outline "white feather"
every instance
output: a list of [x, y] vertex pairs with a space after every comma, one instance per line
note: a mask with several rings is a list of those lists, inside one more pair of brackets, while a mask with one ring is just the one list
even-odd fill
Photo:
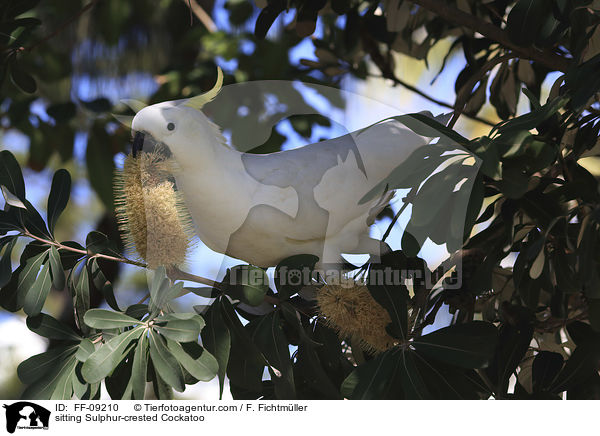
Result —
[[[132, 129], [152, 135], [154, 139], [168, 146], [180, 168], [175, 176], [178, 187], [182, 192], [199, 237], [209, 248], [261, 267], [273, 266], [285, 258], [297, 254], [313, 254], [321, 258], [321, 263], [338, 262], [342, 253], [379, 255], [380, 243], [369, 238], [369, 226], [391, 197], [387, 195], [359, 206], [359, 200], [403, 161], [417, 148], [427, 143], [430, 139], [419, 136], [396, 121], [389, 121], [373, 126], [360, 134], [354, 133], [292, 150], [263, 155], [242, 153], [226, 145], [218, 127], [209, 121], [202, 112], [179, 102], [166, 102], [144, 108], [133, 118]], [[175, 123], [175, 129], [171, 131], [165, 126]]]

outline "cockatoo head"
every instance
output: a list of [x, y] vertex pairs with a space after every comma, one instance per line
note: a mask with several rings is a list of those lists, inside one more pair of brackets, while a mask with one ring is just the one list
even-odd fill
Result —
[[137, 113], [132, 122], [132, 129], [134, 133], [133, 150], [134, 157], [144, 146], [152, 148], [160, 144], [165, 145], [178, 162], [184, 162], [187, 156], [192, 156], [197, 153], [198, 142], [204, 139], [214, 135], [214, 126], [202, 112], [201, 108], [218, 94], [222, 85], [223, 79], [222, 69], [218, 68], [217, 80], [215, 86], [207, 93], [188, 99], [164, 102], [145, 107]]

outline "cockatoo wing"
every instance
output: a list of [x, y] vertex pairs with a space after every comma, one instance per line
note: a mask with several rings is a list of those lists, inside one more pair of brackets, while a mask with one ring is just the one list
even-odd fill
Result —
[[[360, 134], [356, 132], [330, 140], [312, 144], [296, 149], [265, 155], [244, 154], [242, 158], [246, 172], [263, 186], [276, 186], [280, 188], [294, 188], [283, 191], [286, 196], [297, 196], [297, 199], [280, 199], [284, 202], [296, 200], [298, 205], [297, 217], [318, 213], [319, 209], [326, 212], [329, 217], [326, 233], [320, 221], [307, 219], [296, 220], [297, 224], [288, 236], [295, 239], [307, 239], [323, 238], [328, 234], [332, 235], [342, 231], [347, 224], [359, 217], [364, 216], [366, 224], [370, 209], [376, 206], [381, 210], [387, 203], [377, 199], [363, 205], [359, 205], [359, 200], [403, 161], [417, 148], [427, 143], [428, 139], [415, 134], [396, 121], [390, 121], [373, 126]], [[260, 199], [260, 192], [255, 192], [256, 199]]]

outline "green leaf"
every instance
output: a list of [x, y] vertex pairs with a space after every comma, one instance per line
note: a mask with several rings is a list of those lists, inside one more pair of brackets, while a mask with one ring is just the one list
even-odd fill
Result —
[[130, 382], [132, 387], [132, 395], [134, 400], [143, 400], [145, 392], [148, 366], [148, 349], [149, 345], [147, 333], [145, 331], [139, 339], [135, 350], [132, 370]]
[[105, 130], [101, 123], [96, 123], [90, 132], [88, 143], [86, 150], [86, 163], [90, 184], [106, 207], [110, 210], [114, 210], [113, 185], [113, 176], [115, 169], [113, 154], [107, 144], [111, 143], [111, 138]]
[[166, 322], [175, 321], [181, 320], [186, 321], [192, 320], [198, 324], [200, 330], [204, 328], [205, 322], [202, 316], [194, 312], [176, 312], [172, 313], [168, 313], [157, 318], [156, 317], [156, 322], [160, 322], [162, 321]]
[[101, 113], [110, 111], [112, 108], [112, 103], [106, 98], [102, 97], [91, 101], [87, 101], [81, 100], [80, 101], [85, 108], [90, 110], [94, 112]]
[[[463, 190], [468, 190], [469, 198], [465, 217], [464, 218], [464, 224], [461, 229], [464, 241], [469, 237], [481, 210], [484, 199], [485, 186], [481, 175], [477, 175], [472, 185], [468, 181], [463, 184], [459, 192], [463, 193]], [[455, 205], [455, 209], [453, 211], [453, 218], [460, 215], [457, 210]], [[461, 210], [460, 206], [458, 210]]]
[[13, 64], [10, 69], [10, 76], [14, 84], [23, 91], [30, 94], [34, 93], [37, 89], [37, 85], [35, 79], [27, 72], [23, 70], [19, 65]]
[[90, 273], [93, 285], [98, 290], [102, 293], [108, 305], [114, 310], [121, 312], [121, 310], [117, 302], [114, 294], [114, 290], [112, 285], [106, 278], [100, 267], [96, 258], [94, 258], [91, 263], [88, 264], [90, 268]]
[[51, 288], [51, 280], [49, 263], [45, 263], [39, 275], [31, 287], [25, 295], [23, 308], [26, 313], [31, 316], [39, 314], [43, 307]]
[[[73, 303], [77, 325], [85, 334], [88, 330], [84, 321], [84, 316], [90, 307], [90, 291], [88, 270], [84, 259], [80, 268], [80, 272], [76, 279], [76, 281], [72, 287], [73, 293]], [[74, 270], [72, 270], [71, 274], [73, 276]]]
[[20, 16], [24, 13], [29, 11], [39, 4], [41, 0], [21, 0], [19, 1], [14, 1], [6, 3], [3, 7], [7, 16], [14, 17]]
[[300, 291], [305, 286], [309, 285], [315, 266], [319, 259], [316, 255], [296, 255], [287, 258], [282, 261], [276, 266], [274, 279], [276, 287], [282, 299], [288, 298]]
[[507, 23], [506, 30], [511, 40], [515, 43], [522, 46], [526, 46], [530, 45], [534, 42], [543, 23], [543, 19], [548, 8], [547, 2], [543, 0], [519, 0], [512, 9], [507, 18]]
[[43, 313], [37, 315], [28, 317], [26, 321], [27, 327], [33, 332], [41, 336], [51, 339], [74, 341], [80, 342], [82, 338], [69, 327], [59, 321], [51, 316]]
[[63, 169], [60, 169], [54, 174], [48, 199], [47, 209], [48, 227], [52, 235], [54, 234], [54, 229], [60, 215], [66, 207], [69, 200], [71, 187], [71, 178], [69, 172]]
[[510, 377], [515, 371], [529, 347], [533, 336], [533, 327], [531, 323], [531, 314], [527, 309], [510, 306], [510, 310], [515, 312], [510, 314], [512, 318], [517, 320], [515, 325], [505, 323], [500, 326], [496, 354], [492, 364], [484, 371], [490, 380], [496, 387], [496, 395], [502, 395], [507, 392]]
[[31, 257], [26, 261], [24, 266], [18, 277], [17, 289], [18, 295], [18, 305], [22, 308], [27, 294], [34, 283], [42, 265], [46, 260], [49, 254], [48, 250]]
[[166, 271], [164, 266], [160, 266], [155, 270], [152, 283], [150, 287], [150, 301], [149, 306], [152, 316], [154, 316], [162, 310], [170, 300], [172, 295], [170, 281], [166, 275]]
[[268, 277], [263, 269], [249, 265], [237, 265], [230, 269], [229, 274], [225, 277], [224, 282], [227, 286], [227, 291], [233, 298], [238, 299], [252, 306], [258, 306], [263, 302], [269, 288], [269, 281]]
[[4, 150], [0, 152], [0, 185], [5, 186], [12, 193], [22, 200], [25, 199], [25, 186], [20, 166], [14, 156], [10, 151]]
[[447, 116], [443, 115], [433, 118], [430, 112], [419, 112], [386, 118], [362, 129], [358, 133], [359, 135], [371, 127], [390, 120], [395, 120], [401, 123], [418, 135], [430, 138], [440, 138], [454, 142], [461, 145], [466, 145], [470, 142], [458, 133], [439, 121], [447, 122]]
[[75, 373], [71, 379], [73, 387], [73, 395], [78, 399], [85, 399], [86, 395], [90, 390], [91, 386], [84, 380], [80, 373], [80, 369], [81, 365], [79, 364], [75, 369]]
[[363, 204], [383, 195], [387, 191], [400, 188], [418, 188], [421, 183], [441, 164], [450, 157], [442, 155], [456, 149], [456, 145], [451, 147], [443, 144], [428, 144], [420, 147], [413, 151], [408, 157], [373, 188], [359, 200], [359, 204]]
[[391, 334], [398, 338], [405, 339], [408, 332], [408, 322], [407, 301], [409, 297], [407, 288], [402, 284], [389, 283], [388, 279], [390, 276], [389, 272], [391, 267], [384, 264], [371, 264], [368, 275], [367, 287], [371, 295], [377, 303], [383, 307], [389, 314], [391, 319], [392, 329]]
[[23, 227], [19, 219], [16, 209], [13, 208], [7, 211], [0, 210], [0, 234], [3, 235], [10, 231], [16, 231], [21, 232]]
[[[50, 400], [71, 400], [73, 395], [73, 379], [77, 377], [76, 372], [76, 368], [79, 363], [74, 357], [71, 357], [63, 369], [50, 397]], [[36, 397], [36, 399], [40, 397], [39, 393]]]
[[149, 367], [148, 378], [152, 385], [155, 397], [160, 400], [172, 400], [174, 399], [172, 387], [167, 384], [160, 376], [154, 367], [152, 360], [149, 360]]
[[[592, 298], [589, 295], [588, 302], [588, 306], [589, 320], [592, 327], [596, 332], [600, 332], [600, 298]], [[594, 286], [589, 286], [594, 290], [588, 290], [588, 295], [592, 292], [600, 292], [597, 285], [598, 281], [598, 277], [596, 273], [592, 280], [594, 280]]]
[[413, 204], [411, 219], [415, 224], [424, 227], [431, 223], [435, 223], [440, 216], [443, 216], [444, 206], [447, 206], [456, 186], [464, 177], [468, 177], [469, 173], [474, 171], [468, 167], [454, 163], [443, 170], [429, 177], [420, 188], [412, 202]]
[[[427, 359], [415, 352], [413, 354], [414, 362], [421, 377], [425, 384], [426, 392], [421, 392], [422, 396], [429, 395], [431, 399], [455, 399], [466, 400], [485, 399], [489, 398], [492, 393], [475, 370], [464, 370], [455, 366], [447, 365], [433, 359]], [[411, 394], [412, 397], [416, 397], [416, 394]], [[406, 389], [406, 383], [402, 386]]]
[[473, 321], [465, 324], [457, 324], [437, 330], [427, 335], [415, 338], [412, 344], [416, 351], [423, 355], [457, 366], [470, 369], [482, 368], [488, 366], [494, 355], [498, 336], [497, 329], [493, 324], [481, 321]]
[[269, 29], [275, 20], [287, 7], [287, 3], [283, 0], [271, 0], [268, 4], [260, 13], [256, 20], [254, 34], [256, 38], [260, 40], [264, 39]]
[[160, 317], [155, 319], [155, 323], [153, 329], [169, 339], [179, 342], [188, 342], [197, 341], [200, 333], [200, 325], [196, 320], [192, 319], [185, 320], [181, 319], [174, 319], [172, 318], [165, 322], [164, 321], [165, 317]]
[[206, 326], [202, 331], [201, 336], [204, 347], [215, 357], [218, 363], [218, 372], [220, 391], [220, 398], [222, 398], [224, 384], [224, 380], [231, 349], [231, 333], [223, 317], [221, 310], [221, 299], [219, 298], [213, 303], [205, 314]]
[[124, 313], [139, 320], [143, 319], [146, 314], [148, 314], [148, 305], [144, 304], [136, 304], [129, 306]]
[[294, 399], [296, 396], [292, 363], [290, 359], [289, 350], [289, 345], [281, 327], [280, 322], [279, 313], [275, 311], [258, 319], [252, 337], [256, 345], [264, 355], [268, 362], [272, 380], [275, 387], [275, 392], [277, 399]]
[[12, 252], [18, 238], [15, 236], [8, 236], [0, 240], [0, 248], [5, 248], [0, 259], [0, 288], [2, 288], [8, 284], [11, 280], [12, 274]]
[[402, 235], [401, 244], [402, 249], [406, 254], [407, 256], [414, 257], [418, 254], [421, 249], [421, 246], [418, 240], [406, 229], [405, 230]]
[[416, 358], [419, 358], [418, 354], [408, 351], [400, 352], [400, 357], [399, 373], [402, 389], [404, 392], [405, 399], [430, 399], [430, 394], [416, 363]]
[[112, 399], [131, 399], [132, 391], [132, 387], [130, 383], [135, 349], [135, 345], [132, 345], [127, 351], [125, 356], [112, 372], [110, 375], [105, 378], [104, 383], [107, 391]]
[[298, 334], [301, 341], [311, 346], [319, 346], [323, 344], [321, 344], [313, 340], [309, 337], [302, 324], [302, 320], [300, 314], [290, 302], [284, 301], [279, 305], [280, 311], [287, 323], [293, 327]]
[[[217, 375], [219, 367], [217, 360], [208, 352], [195, 342], [191, 342], [184, 344], [180, 344], [172, 340], [167, 338], [167, 345], [172, 354], [183, 367], [187, 371], [198, 380], [203, 381], [210, 381]], [[190, 350], [194, 355], [188, 354]]]
[[508, 198], [515, 199], [521, 198], [526, 193], [528, 189], [529, 176], [517, 165], [512, 162], [504, 162], [502, 165], [502, 179], [497, 182], [497, 186]]
[[111, 255], [117, 257], [121, 257], [120, 253], [113, 241], [110, 241], [106, 235], [100, 232], [96, 231], [91, 231], [86, 237], [86, 248], [90, 253], [94, 254], [98, 253]]
[[71, 399], [73, 392], [72, 383], [72, 379], [75, 375], [75, 370], [78, 362], [72, 354], [58, 365], [53, 368], [46, 376], [28, 387], [22, 395], [22, 399], [42, 400], [46, 399], [59, 400]]
[[24, 203], [16, 196], [11, 192], [10, 192], [6, 186], [2, 185], [3, 186], [0, 186], [2, 193], [6, 203], [11, 206], [22, 209], [26, 209], [26, 207]]
[[216, 298], [221, 292], [221, 291], [215, 288], [209, 287], [184, 287], [184, 290], [186, 290], [195, 294], [196, 295], [206, 298]]
[[85, 393], [81, 399], [84, 400], [99, 400], [101, 395], [101, 383], [97, 383], [89, 384], [86, 383], [87, 389]]
[[558, 353], [546, 351], [540, 351], [535, 357], [532, 366], [532, 385], [534, 391], [542, 391], [547, 389], [561, 369], [564, 362], [563, 357]]
[[80, 343], [75, 356], [78, 361], [84, 362], [88, 359], [90, 355], [94, 353], [96, 349], [93, 342], [88, 338], [83, 338]]
[[33, 356], [20, 363], [17, 369], [17, 373], [19, 378], [23, 383], [28, 384], [34, 383], [46, 375], [52, 370], [60, 366], [60, 363], [64, 361], [70, 356], [75, 354], [77, 350], [77, 345], [71, 345], [67, 346], [61, 346], [52, 348], [45, 352]]
[[491, 130], [490, 135], [493, 135], [496, 131], [501, 134], [511, 131], [530, 130], [536, 127], [559, 111], [569, 100], [569, 97], [558, 97], [544, 104], [539, 110], [535, 110], [497, 125]]
[[[75, 252], [65, 249], [59, 251], [61, 260], [64, 270], [71, 270], [84, 255], [85, 254]], [[67, 247], [74, 248], [78, 250], [85, 250], [85, 248], [78, 243], [73, 241], [64, 241], [60, 243]]]
[[107, 329], [127, 327], [141, 323], [140, 321], [123, 313], [101, 309], [89, 309], [84, 316], [84, 322], [90, 327], [98, 329]]
[[138, 327], [114, 337], [94, 351], [83, 364], [82, 369], [82, 374], [85, 380], [89, 383], [96, 383], [101, 381], [112, 372], [126, 355], [126, 351], [132, 342], [140, 337], [145, 331], [145, 327]]
[[379, 354], [373, 359], [357, 367], [343, 382], [341, 388], [341, 393], [345, 398], [362, 400], [373, 399], [384, 399], [389, 391], [393, 377], [394, 379], [399, 363], [399, 359], [402, 352], [397, 349], [391, 349]]
[[47, 107], [46, 111], [48, 115], [52, 117], [56, 122], [61, 123], [65, 123], [69, 121], [75, 117], [77, 112], [77, 108], [73, 102], [69, 101], [68, 102], [60, 103], [53, 104]]
[[598, 343], [585, 343], [582, 345], [577, 346], [558, 375], [556, 376], [548, 390], [555, 393], [559, 393], [576, 387], [584, 383], [598, 371], [597, 363], [600, 358], [600, 348]]
[[50, 250], [49, 261], [53, 287], [57, 290], [63, 290], [65, 286], [65, 276], [63, 266], [60, 260], [60, 256], [58, 251], [56, 247], [52, 246]]
[[51, 237], [49, 232], [43, 219], [37, 210], [33, 206], [28, 200], [22, 200], [28, 210], [23, 212], [24, 216], [24, 222], [25, 228], [36, 235], [47, 239]]
[[185, 388], [184, 379], [184, 375], [181, 367], [176, 358], [174, 357], [166, 346], [163, 338], [151, 330], [150, 331], [149, 339], [150, 349], [150, 356], [155, 369], [160, 377], [170, 386], [179, 392], [183, 392]]
[[[241, 389], [251, 393], [246, 398], [251, 399], [260, 397], [264, 388], [263, 379], [266, 363], [263, 356], [253, 352], [248, 352], [248, 347], [238, 335], [232, 335], [231, 350], [227, 367], [227, 376], [229, 379], [229, 384], [232, 395], [237, 399], [239, 395], [235, 394], [236, 389]], [[269, 388], [273, 393], [273, 383]], [[253, 326], [249, 325], [246, 327], [250, 330]]]

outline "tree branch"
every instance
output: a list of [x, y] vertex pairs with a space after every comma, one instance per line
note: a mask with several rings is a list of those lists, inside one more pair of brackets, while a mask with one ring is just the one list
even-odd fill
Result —
[[[167, 269], [167, 275], [170, 279], [174, 281], [179, 280], [184, 280], [202, 284], [215, 288], [222, 291], [223, 287], [221, 283], [199, 276], [183, 271], [173, 265]], [[282, 302], [279, 299], [270, 295], [265, 295], [264, 300], [265, 302], [276, 305]]]
[[184, 2], [190, 9], [193, 13], [209, 32], [214, 33], [217, 29], [216, 25], [209, 14], [194, 0], [183, 0]]
[[167, 275], [170, 279], [174, 281], [179, 280], [184, 280], [202, 284], [219, 289], [220, 289], [220, 283], [209, 279], [186, 272], [181, 270], [175, 266], [167, 267]]
[[71, 24], [92, 7], [101, 0], [93, 0], [85, 6], [74, 15], [55, 30], [37, 42], [30, 46], [25, 48], [21, 47], [18, 51], [31, 51], [35, 49], [49, 40], [61, 33]]
[[99, 258], [112, 261], [128, 264], [145, 268], [148, 266], [140, 262], [135, 261], [125, 258], [121, 258], [113, 256], [103, 254], [99, 253], [91, 253], [86, 250], [79, 249], [62, 244], [58, 242], [42, 238], [34, 235], [27, 231], [20, 234], [51, 246], [57, 247], [57, 249], [64, 250], [88, 256], [91, 258]]
[[534, 47], [522, 47], [512, 42], [509, 37], [508, 33], [504, 30], [490, 23], [484, 21], [480, 18], [467, 13], [452, 6], [448, 5], [448, 3], [440, 0], [409, 0], [413, 3], [424, 8], [449, 21], [477, 32], [486, 37], [495, 41], [503, 46], [512, 50], [521, 57], [535, 61], [551, 69], [566, 72], [570, 64], [570, 60], [553, 52], [536, 50]]
[[[392, 80], [395, 84], [400, 85], [424, 98], [440, 106], [455, 110], [454, 106], [446, 102], [437, 99], [429, 95], [412, 85], [394, 76], [382, 75], [383, 76], [373, 75], [369, 75], [372, 77], [376, 77], [388, 79]], [[465, 114], [465, 116], [479, 122], [492, 127], [496, 125], [496, 124], [490, 121], [475, 115]]]

